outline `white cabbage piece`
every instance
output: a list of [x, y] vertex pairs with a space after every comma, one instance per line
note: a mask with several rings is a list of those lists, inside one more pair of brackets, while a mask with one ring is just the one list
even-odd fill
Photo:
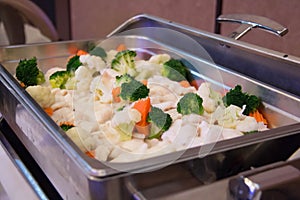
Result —
[[217, 121], [217, 124], [226, 128], [236, 128], [238, 121], [243, 119], [246, 117], [242, 113], [243, 110], [239, 107], [234, 105], [231, 105], [225, 108], [222, 106], [218, 106], [216, 110], [213, 114], [212, 117], [213, 121]]
[[67, 136], [77, 145], [82, 152], [86, 152], [88, 149], [85, 144], [84, 141], [90, 134], [90, 133], [83, 129], [79, 127], [73, 127], [66, 131]]

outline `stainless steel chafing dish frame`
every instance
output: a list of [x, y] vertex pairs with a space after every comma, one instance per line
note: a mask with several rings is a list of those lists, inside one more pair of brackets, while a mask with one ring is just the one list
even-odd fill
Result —
[[[288, 122], [286, 126], [276, 128], [261, 134], [249, 135], [224, 141], [218, 142], [206, 157], [199, 158], [199, 148], [188, 149], [184, 152], [173, 152], [174, 157], [182, 153], [181, 157], [174, 162], [172, 156], [168, 154], [144, 160], [116, 165], [121, 166], [124, 172], [115, 170], [98, 161], [90, 158], [82, 153], [70, 140], [64, 133], [44, 112], [18, 84], [12, 76], [13, 72], [4, 68], [13, 69], [7, 66], [15, 66], [17, 59], [35, 56], [42, 61], [49, 59], [55, 63], [59, 61], [64, 61], [67, 56], [77, 49], [87, 49], [88, 45], [96, 41], [72, 41], [47, 44], [22, 46], [2, 48], [0, 53], [2, 65], [6, 67], [1, 69], [0, 100], [0, 110], [5, 119], [54, 185], [63, 198], [79, 199], [84, 198], [119, 198], [123, 177], [134, 177], [140, 169], [157, 170], [169, 162], [173, 165], [184, 162], [191, 163], [195, 166], [212, 163], [211, 172], [215, 173], [215, 180], [224, 177], [228, 176], [253, 166], [260, 166], [272, 162], [288, 158], [298, 147], [300, 125], [298, 121], [297, 110], [289, 108], [286, 102], [293, 106], [297, 106], [300, 102], [296, 95], [284, 91], [289, 84], [277, 88], [267, 84], [257, 76], [250, 78], [225, 68], [221, 65], [222, 57], [218, 51], [222, 51], [227, 56], [232, 49], [234, 57], [236, 49], [242, 49], [241, 54], [259, 56], [266, 60], [270, 62], [282, 62], [284, 66], [298, 67], [299, 60], [290, 56], [286, 58], [279, 53], [271, 51], [241, 42], [234, 41], [224, 37], [207, 33], [147, 15], [140, 15], [130, 19], [108, 36], [117, 35], [125, 30], [141, 27], [143, 23], [147, 22], [145, 26], [156, 26], [180, 31], [191, 36], [198, 42], [210, 53], [212, 45], [216, 45], [217, 53], [212, 57], [217, 65], [221, 67], [223, 75], [234, 76], [245, 83], [246, 89], [250, 90], [252, 86], [263, 88], [265, 101], [273, 105], [273, 109], [278, 106], [283, 114], [287, 114], [294, 123]], [[179, 50], [188, 55], [197, 59], [189, 49], [179, 42], [175, 44], [165, 38], [161, 38], [156, 35], [147, 36], [146, 32], [141, 32], [142, 36], [150, 41], [154, 41]], [[265, 151], [270, 147], [278, 147], [287, 143], [291, 144], [282, 152], [278, 152], [277, 157], [262, 158], [270, 153]], [[199, 177], [208, 171], [202, 171], [196, 168], [194, 171]], [[281, 72], [281, 64], [273, 69], [277, 73]], [[283, 101], [275, 101], [274, 94], [279, 95]], [[253, 153], [244, 158], [239, 155], [246, 152]], [[224, 62], [226, 67], [233, 62]], [[22, 54], [14, 55], [14, 50]], [[220, 172], [220, 168], [225, 170]], [[236, 159], [240, 160], [237, 164]], [[18, 58], [9, 56], [18, 56]]]

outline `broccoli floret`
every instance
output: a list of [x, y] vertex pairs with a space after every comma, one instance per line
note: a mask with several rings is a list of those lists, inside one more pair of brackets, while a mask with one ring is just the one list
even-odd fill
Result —
[[62, 128], [65, 132], [74, 127], [75, 127], [73, 124], [69, 123], [62, 123], [61, 125], [60, 123], [60, 128]]
[[79, 67], [83, 64], [81, 63], [79, 58], [81, 57], [77, 55], [76, 55], [71, 58], [69, 60], [67, 64], [67, 68], [66, 66], [67, 71], [71, 72], [75, 72], [77, 69]]
[[230, 91], [226, 93], [222, 100], [223, 100], [225, 106], [227, 107], [231, 105], [235, 105], [241, 108], [244, 106], [242, 105], [246, 105], [246, 107], [244, 111], [243, 110], [243, 114], [248, 115], [253, 111], [254, 111], [260, 106], [261, 102], [261, 100], [257, 97], [254, 95], [250, 95], [244, 92], [242, 92], [242, 88], [240, 85], [236, 85], [234, 89], [230, 89]]
[[147, 97], [149, 93], [149, 90], [145, 85], [138, 81], [134, 79], [132, 81], [123, 83], [121, 86], [120, 97], [124, 100], [128, 100], [132, 102], [136, 101], [143, 98]]
[[136, 52], [131, 50], [123, 50], [125, 51], [118, 52], [115, 56], [111, 63], [111, 68], [120, 73], [121, 74], [129, 74], [133, 76], [136, 74], [135, 63]]
[[124, 83], [128, 83], [132, 81], [133, 79], [134, 81], [134, 78], [128, 74], [122, 74], [124, 75], [116, 76], [116, 86], [120, 86]]
[[50, 86], [51, 84], [52, 88], [55, 88], [66, 89], [66, 86], [65, 86], [67, 82], [73, 75], [72, 74], [74, 73], [67, 71], [57, 71], [53, 73], [49, 78]]
[[35, 57], [28, 59], [20, 60], [18, 65], [16, 69], [16, 77], [19, 81], [23, 83], [25, 87], [36, 85], [39, 85], [45, 82], [45, 80], [44, 73], [39, 69], [37, 65], [37, 61]]
[[203, 100], [202, 99], [198, 94], [194, 93], [187, 93], [181, 98], [177, 104], [177, 111], [182, 114], [184, 115], [188, 115], [193, 113], [196, 114], [200, 115], [204, 113], [204, 109], [202, 105]]
[[179, 60], [174, 59], [170, 59], [170, 60], [164, 63], [163, 66], [161, 73], [163, 77], [164, 76], [170, 79], [170, 80], [177, 81], [187, 80], [188, 70], [186, 66]]
[[147, 120], [150, 124], [151, 123], [150, 133], [148, 137], [149, 139], [158, 138], [166, 131], [168, 130], [172, 123], [172, 119], [169, 114], [165, 113], [159, 108], [155, 107], [151, 107], [151, 111], [148, 114]]

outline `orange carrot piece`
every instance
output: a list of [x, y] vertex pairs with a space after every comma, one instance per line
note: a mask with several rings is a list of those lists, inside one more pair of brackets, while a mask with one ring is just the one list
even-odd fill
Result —
[[26, 87], [24, 83], [22, 82], [20, 82], [21, 87], [24, 88]]
[[49, 108], [44, 108], [44, 111], [50, 116], [52, 116], [54, 111], [53, 110], [51, 107], [47, 107]]
[[121, 44], [115, 49], [119, 52], [126, 50], [128, 48], [124, 45], [126, 44]]
[[85, 55], [89, 53], [83, 50], [78, 50], [76, 54], [76, 55], [80, 56], [81, 55]]
[[89, 53], [83, 50], [78, 50], [75, 55], [70, 55], [67, 60], [69, 61], [70, 59], [76, 55], [79, 56], [88, 54]]
[[148, 125], [147, 118], [147, 116], [150, 110], [151, 106], [150, 98], [148, 96], [147, 98], [139, 100], [134, 103], [133, 108], [137, 110], [141, 113], [141, 119], [137, 124], [137, 125], [144, 126]]
[[141, 84], [142, 83], [147, 86], [148, 82], [145, 78], [144, 80], [141, 80]]
[[183, 87], [186, 88], [191, 86], [189, 82], [187, 80], [183, 80], [178, 83]]
[[93, 151], [86, 151], [85, 154], [90, 157], [93, 158], [95, 158], [95, 152]]
[[254, 110], [256, 111], [249, 113], [249, 117], [250, 116], [255, 118], [257, 122], [262, 122], [267, 125], [269, 123], [267, 121], [262, 114], [262, 112], [261, 114], [258, 110]]
[[59, 126], [65, 125], [72, 126], [76, 126], [71, 122], [66, 121], [64, 122], [60, 122]]
[[[147, 127], [149, 123], [147, 121], [147, 117], [149, 112], [151, 108], [151, 104], [150, 99], [148, 96], [147, 98], [139, 100], [134, 103], [133, 108], [137, 110], [141, 113], [141, 119], [140, 121], [136, 123], [136, 127], [138, 130], [140, 126], [141, 127]], [[144, 130], [140, 130], [141, 132], [142, 133], [147, 134], [148, 132]], [[143, 128], [140, 128], [141, 129]]]
[[113, 88], [112, 91], [113, 101], [117, 103], [121, 101], [121, 98], [119, 96], [121, 91], [121, 87], [115, 87], [117, 88]]

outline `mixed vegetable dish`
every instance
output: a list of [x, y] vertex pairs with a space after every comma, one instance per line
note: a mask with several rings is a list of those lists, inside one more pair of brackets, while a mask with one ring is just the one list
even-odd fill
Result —
[[260, 97], [243, 92], [241, 85], [237, 85], [225, 93], [213, 89], [211, 83], [199, 80], [193, 76], [183, 60], [173, 58], [167, 54], [156, 54], [146, 60], [140, 59], [136, 51], [128, 49], [124, 45], [120, 45], [115, 50], [105, 51], [100, 47], [96, 47], [90, 51], [79, 50], [76, 54], [69, 57], [64, 66], [56, 66], [45, 72], [41, 71], [36, 58], [32, 58], [20, 60], [16, 70], [15, 76], [20, 83], [45, 111], [62, 129], [79, 148], [90, 157], [103, 161], [118, 162], [128, 162], [211, 143], [222, 140], [262, 131], [268, 129], [267, 121], [259, 110], [262, 105]]

